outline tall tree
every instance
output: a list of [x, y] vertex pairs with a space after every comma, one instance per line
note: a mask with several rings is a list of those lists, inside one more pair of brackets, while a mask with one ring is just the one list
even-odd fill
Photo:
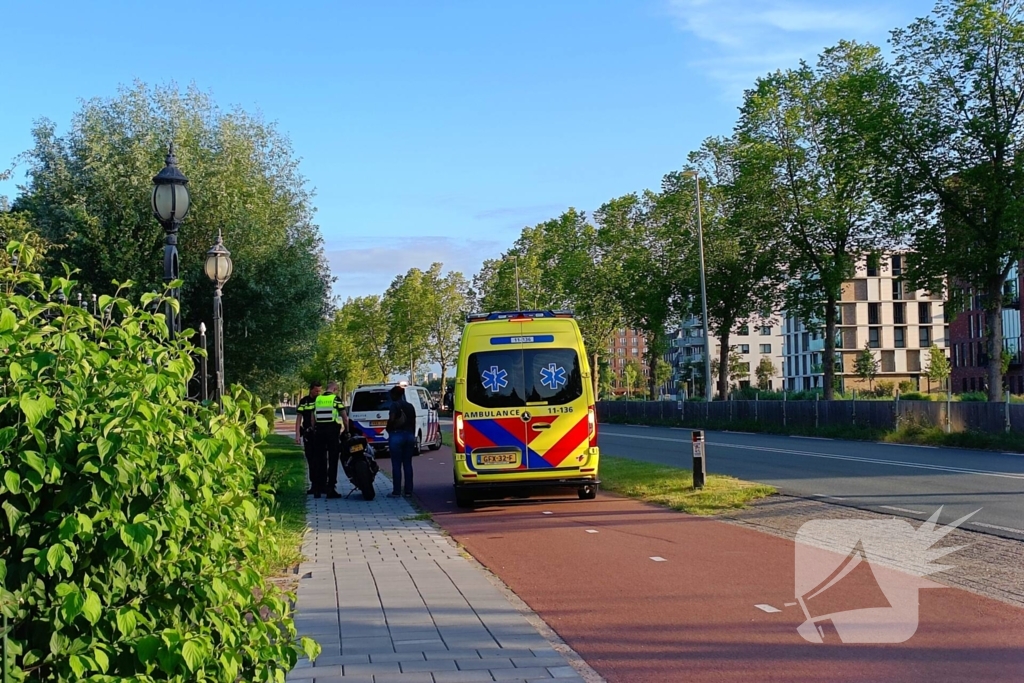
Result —
[[439, 364], [441, 371], [440, 386], [444, 387], [448, 371], [458, 354], [461, 335], [470, 300], [469, 291], [469, 284], [461, 272], [452, 271], [442, 276], [441, 271], [443, 265], [435, 262], [424, 275], [424, 283], [426, 303], [425, 316], [428, 322], [427, 357], [430, 361]]
[[630, 194], [610, 201], [601, 206], [595, 214], [598, 231], [597, 239], [603, 263], [609, 264], [606, 273], [614, 298], [621, 305], [623, 318], [629, 326], [643, 332], [647, 341], [648, 382], [651, 394], [656, 393], [656, 363], [662, 356], [666, 346], [665, 328], [676, 304], [686, 250], [685, 237], [678, 227], [678, 215], [668, 206], [660, 205], [658, 194], [648, 191], [642, 195]]
[[863, 350], [856, 356], [855, 365], [855, 371], [862, 380], [869, 382], [869, 387], [873, 392], [873, 382], [879, 367], [879, 363], [872, 351], [870, 347], [866, 344]]
[[798, 69], [774, 73], [760, 79], [746, 95], [736, 133], [742, 173], [756, 189], [753, 197], [765, 197], [746, 214], [768, 233], [785, 239], [790, 286], [787, 291], [787, 309], [796, 312], [811, 325], [825, 321], [824, 390], [827, 400], [834, 394], [836, 319], [842, 284], [853, 275], [856, 258], [884, 244], [885, 223], [872, 192], [871, 177], [880, 172], [879, 163], [858, 125], [877, 104], [885, 82], [885, 69], [878, 48], [844, 41], [823, 53], [815, 68], [803, 63]]
[[430, 330], [430, 318], [428, 312], [429, 300], [431, 296], [423, 271], [417, 268], [412, 268], [405, 274], [396, 277], [384, 295], [382, 301], [387, 320], [387, 345], [399, 365], [406, 362], [409, 373], [409, 382], [415, 384], [418, 371], [428, 354]]
[[150, 88], [138, 82], [110, 99], [94, 99], [83, 103], [66, 134], [59, 136], [53, 123], [43, 120], [34, 128], [35, 145], [27, 153], [29, 183], [13, 206], [28, 213], [41, 235], [52, 244], [50, 270], [59, 275], [61, 260], [79, 269], [77, 277], [86, 289], [99, 294], [113, 293], [112, 281], [132, 280], [142, 289], [162, 288], [162, 229], [153, 216], [150, 201], [152, 177], [163, 167], [169, 141], [173, 141], [180, 168], [188, 176], [192, 206], [179, 234], [183, 325], [195, 328], [211, 318], [213, 289], [201, 266], [220, 229], [235, 264], [232, 278], [224, 290], [226, 369], [228, 379], [260, 390], [304, 364], [328, 311], [331, 280], [318, 227], [314, 222], [312, 200], [289, 143], [272, 125], [241, 110], [223, 111], [207, 95], [193, 88], [182, 92], [173, 87]]
[[892, 34], [895, 67], [888, 100], [893, 105], [866, 121], [889, 172], [882, 177], [889, 203], [915, 253], [909, 260], [908, 277], [915, 285], [938, 291], [942, 279], [948, 278], [953, 312], [965, 304], [960, 288], [971, 288], [980, 295], [986, 315], [989, 401], [1000, 400], [1002, 393], [1003, 309], [1004, 283], [1014, 264], [1024, 257], [1024, 68], [1024, 3], [1019, 0], [941, 0], [932, 15]]
[[364, 365], [378, 381], [387, 382], [397, 367], [395, 354], [389, 343], [389, 328], [387, 314], [381, 296], [372, 295], [348, 300], [345, 305], [348, 333], [355, 341], [358, 354]]
[[318, 380], [324, 381], [337, 380], [341, 386], [342, 394], [346, 395], [359, 384], [369, 380], [370, 374], [366, 366], [366, 355], [360, 353], [356, 338], [351, 329], [353, 310], [353, 304], [349, 302], [338, 309], [330, 323], [322, 328], [317, 339], [314, 352], [311, 359], [300, 373], [303, 381]]
[[[709, 318], [706, 329], [720, 340], [718, 383], [720, 399], [725, 400], [730, 385], [727, 356], [732, 332], [740, 326], [750, 324], [755, 317], [768, 321], [780, 302], [785, 273], [783, 266], [783, 238], [777, 231], [760, 229], [758, 216], [753, 214], [767, 199], [758, 178], [745, 176], [736, 157], [734, 139], [713, 138], [705, 141], [700, 150], [691, 155], [690, 160], [700, 170], [701, 204], [705, 258], [705, 277]], [[695, 194], [694, 180], [681, 173], [673, 173], [666, 176], [663, 202], [674, 202], [681, 213], [680, 222], [694, 241], [689, 253], [697, 253], [694, 198]], [[698, 294], [700, 290], [698, 261], [692, 258], [686, 282], [689, 291]]]

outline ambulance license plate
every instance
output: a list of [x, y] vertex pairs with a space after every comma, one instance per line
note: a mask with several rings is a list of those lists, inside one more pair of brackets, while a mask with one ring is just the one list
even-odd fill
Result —
[[517, 457], [515, 453], [497, 453], [495, 454], [483, 454], [479, 456], [479, 462], [484, 465], [491, 464], [515, 464]]
[[371, 427], [386, 427], [388, 421], [384, 420], [376, 420], [370, 422]]

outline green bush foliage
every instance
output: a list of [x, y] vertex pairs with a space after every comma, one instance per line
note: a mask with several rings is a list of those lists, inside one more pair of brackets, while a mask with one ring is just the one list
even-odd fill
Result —
[[[282, 681], [301, 653], [286, 598], [264, 580], [275, 521], [266, 513], [270, 495], [253, 485], [264, 461], [250, 433], [265, 434], [268, 427], [252, 395], [235, 387], [224, 397], [222, 409], [187, 401], [186, 382], [193, 375], [192, 348], [184, 336], [169, 340], [158, 294], [145, 294], [137, 306], [122, 295], [100, 298], [100, 311], [112, 306], [113, 320], [98, 319], [76, 306], [48, 303], [61, 292], [70, 300], [74, 283], [66, 276], [47, 284], [37, 275], [0, 268], [0, 607], [10, 623], [9, 660], [14, 681]], [[33, 249], [12, 241], [6, 253], [20, 252], [20, 264], [31, 264]], [[315, 642], [302, 638], [301, 647], [311, 658], [319, 652]]]
[[988, 401], [988, 397], [987, 393], [979, 391], [974, 392], [967, 392], [959, 394], [958, 397], [961, 402], [984, 402]]

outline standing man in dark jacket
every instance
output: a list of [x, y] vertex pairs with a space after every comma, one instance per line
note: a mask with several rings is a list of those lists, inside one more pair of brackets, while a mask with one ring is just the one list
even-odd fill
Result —
[[307, 470], [310, 482], [310, 487], [307, 492], [308, 496], [315, 492], [313, 487], [314, 473], [319, 471], [320, 463], [316, 460], [317, 454], [314, 438], [314, 408], [315, 402], [321, 391], [322, 385], [320, 381], [312, 381], [309, 386], [309, 394], [298, 402], [295, 426], [295, 442], [302, 445], [307, 464]]
[[314, 419], [316, 436], [315, 445], [322, 463], [317, 472], [317, 478], [313, 480], [313, 497], [318, 499], [322, 493], [328, 498], [341, 498], [335, 489], [340, 452], [340, 441], [342, 433], [348, 431], [348, 422], [346, 408], [341, 398], [337, 395], [338, 387], [337, 382], [332, 381], [327, 384], [327, 392], [317, 397], [314, 403]]
[[413, 473], [412, 460], [417, 446], [415, 433], [416, 427], [416, 419], [415, 410], [411, 404], [405, 400], [405, 387], [398, 385], [391, 388], [389, 394], [392, 402], [390, 407], [387, 428], [389, 439], [389, 449], [392, 465], [393, 491], [389, 496], [394, 497], [402, 496], [403, 472], [405, 480], [404, 496], [411, 497], [413, 492]]

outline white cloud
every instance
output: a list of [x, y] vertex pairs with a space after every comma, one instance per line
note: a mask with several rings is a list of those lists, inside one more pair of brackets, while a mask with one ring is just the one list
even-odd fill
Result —
[[387, 238], [374, 239], [364, 238], [349, 240], [342, 243], [327, 241], [326, 254], [331, 270], [336, 279], [333, 292], [343, 298], [383, 293], [394, 278], [414, 267], [425, 270], [435, 262], [443, 262], [445, 271], [459, 270], [470, 280], [477, 273], [483, 261], [496, 256], [508, 246], [504, 241], [468, 240], [439, 236], [429, 237]]
[[681, 31], [691, 34], [701, 42], [705, 57], [694, 60], [691, 64], [722, 84], [733, 99], [744, 88], [751, 87], [756, 78], [777, 69], [794, 67], [801, 59], [813, 62], [822, 49], [844, 38], [883, 43], [889, 29], [901, 23], [892, 10], [892, 5], [878, 0], [854, 0], [837, 8], [822, 8], [823, 3], [804, 0], [665, 0], [668, 13]]

